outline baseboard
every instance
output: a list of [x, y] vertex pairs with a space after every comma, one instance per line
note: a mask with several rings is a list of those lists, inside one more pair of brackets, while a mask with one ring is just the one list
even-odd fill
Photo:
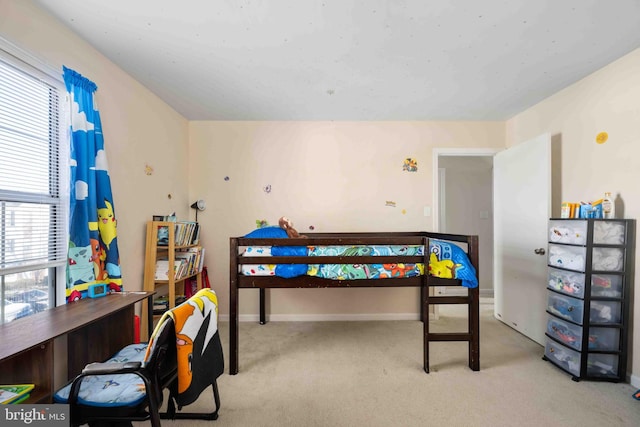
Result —
[[[463, 296], [467, 294], [467, 290], [463, 288], [459, 287], [436, 287], [436, 295]], [[494, 298], [494, 293], [493, 289], [479, 289], [479, 296], [482, 298]]]
[[636, 375], [631, 375], [630, 378], [630, 383], [632, 386], [637, 388], [640, 389], [640, 376]]
[[[405, 320], [420, 320], [420, 315], [416, 313], [374, 313], [368, 314], [363, 314], [274, 314], [266, 316], [268, 321], [285, 322], [300, 322], [323, 321], [382, 321]], [[239, 316], [239, 322], [259, 322], [259, 315], [255, 314], [245, 314]], [[223, 314], [219, 316], [220, 321], [229, 321], [229, 315]], [[433, 313], [430, 313], [430, 319], [434, 319]]]

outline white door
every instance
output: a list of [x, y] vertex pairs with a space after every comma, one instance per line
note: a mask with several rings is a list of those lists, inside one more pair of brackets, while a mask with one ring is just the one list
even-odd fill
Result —
[[544, 134], [532, 140], [522, 143], [496, 154], [494, 162], [494, 313], [496, 318], [540, 344], [544, 344], [544, 333], [546, 325], [546, 308], [547, 254], [538, 254], [539, 249], [547, 250], [547, 234], [548, 222], [551, 212], [551, 139], [549, 134]]

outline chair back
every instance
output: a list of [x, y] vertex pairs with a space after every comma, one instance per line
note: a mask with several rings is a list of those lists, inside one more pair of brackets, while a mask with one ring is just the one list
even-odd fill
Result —
[[175, 325], [172, 318], [167, 317], [154, 331], [150, 338], [148, 347], [143, 364], [148, 374], [155, 389], [153, 395], [159, 397], [158, 405], [162, 402], [162, 390], [167, 387], [177, 379], [177, 354], [175, 342]]

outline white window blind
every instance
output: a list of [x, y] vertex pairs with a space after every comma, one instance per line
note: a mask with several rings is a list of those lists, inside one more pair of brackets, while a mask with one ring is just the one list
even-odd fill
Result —
[[66, 243], [67, 237], [66, 222], [68, 196], [63, 193], [69, 186], [60, 179], [69, 175], [60, 169], [67, 166], [61, 144], [66, 143], [61, 140], [63, 122], [61, 118], [61, 101], [65, 96], [61, 83], [0, 50], [0, 275], [17, 273], [41, 268], [65, 265], [66, 258]]

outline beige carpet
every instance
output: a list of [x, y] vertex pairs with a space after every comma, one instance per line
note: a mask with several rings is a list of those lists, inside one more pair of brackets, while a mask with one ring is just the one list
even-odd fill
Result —
[[[272, 322], [262, 326], [252, 323], [240, 323], [240, 358], [238, 375], [232, 376], [225, 373], [218, 381], [222, 402], [219, 419], [215, 422], [162, 420], [166, 426], [340, 426], [595, 426], [640, 426], [640, 402], [630, 396], [636, 390], [629, 385], [586, 381], [574, 382], [569, 375], [542, 359], [543, 348], [493, 318], [493, 305], [484, 302], [481, 306], [481, 370], [475, 373], [467, 367], [467, 343], [431, 343], [431, 374], [422, 371], [422, 325], [416, 321], [312, 322]], [[442, 307], [440, 320], [430, 322], [432, 330], [461, 331], [466, 330], [466, 319], [458, 306]], [[189, 410], [212, 409], [212, 393], [208, 388]], [[220, 325], [221, 337], [228, 357], [228, 322]]]

